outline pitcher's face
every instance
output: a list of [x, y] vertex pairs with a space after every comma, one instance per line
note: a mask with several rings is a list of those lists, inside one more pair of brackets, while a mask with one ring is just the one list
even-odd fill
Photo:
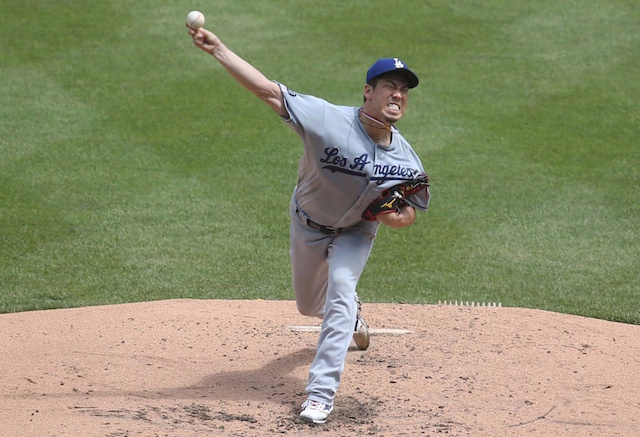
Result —
[[392, 124], [399, 120], [403, 115], [407, 107], [409, 98], [409, 89], [407, 81], [402, 74], [397, 73], [393, 73], [384, 76], [379, 79], [375, 85], [375, 88], [368, 84], [365, 86], [364, 93], [366, 100], [363, 108], [366, 113], [388, 124]]

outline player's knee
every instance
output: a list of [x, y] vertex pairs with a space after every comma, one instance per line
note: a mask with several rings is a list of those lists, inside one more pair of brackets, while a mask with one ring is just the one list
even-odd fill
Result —
[[307, 305], [298, 301], [297, 300], [296, 305], [299, 313], [306, 316], [313, 316], [313, 312], [311, 308]]
[[297, 300], [296, 303], [297, 308], [299, 312], [303, 315], [311, 317], [317, 317], [321, 316], [321, 312], [319, 315], [318, 309], [316, 306], [311, 304], [307, 302], [304, 302]]

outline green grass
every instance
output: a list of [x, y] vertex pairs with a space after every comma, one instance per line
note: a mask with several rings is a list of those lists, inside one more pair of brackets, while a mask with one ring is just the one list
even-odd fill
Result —
[[564, 1], [404, 2], [402, 9], [381, 1], [285, 1], [164, 4], [148, 1], [4, 1], [0, 7], [0, 312], [175, 298], [246, 298], [291, 299], [287, 207], [301, 150], [300, 142], [272, 111], [236, 84], [214, 60], [192, 46], [183, 25], [187, 11], [199, 8], [207, 17], [207, 27], [271, 78], [284, 82], [296, 91], [318, 95], [340, 104], [360, 104], [365, 70], [379, 56], [401, 56], [421, 77], [421, 85], [412, 92], [409, 111], [398, 126], [420, 154], [432, 179], [433, 206], [411, 229], [382, 229], [358, 290], [365, 301], [424, 303], [455, 299], [543, 309], [640, 324], [640, 81], [640, 8], [634, 1]]

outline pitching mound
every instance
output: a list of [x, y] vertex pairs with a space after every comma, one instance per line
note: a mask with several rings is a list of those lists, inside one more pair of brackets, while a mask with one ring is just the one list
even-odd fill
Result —
[[303, 327], [319, 325], [319, 321], [298, 315], [294, 302], [258, 301], [177, 300], [157, 302], [0, 315], [2, 350], [0, 357], [0, 434], [8, 436], [128, 436], [224, 436], [309, 435], [313, 430], [336, 436], [407, 436], [445, 434], [456, 436], [640, 436], [640, 327], [541, 311], [506, 308], [364, 304], [363, 312], [374, 331], [369, 351], [350, 350], [334, 411], [325, 425], [309, 425], [297, 419], [318, 333]]

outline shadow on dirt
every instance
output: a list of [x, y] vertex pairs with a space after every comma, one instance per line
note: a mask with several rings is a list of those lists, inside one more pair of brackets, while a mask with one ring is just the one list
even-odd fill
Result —
[[285, 400], [289, 401], [295, 396], [300, 394], [306, 385], [306, 381], [292, 376], [291, 373], [297, 368], [303, 366], [309, 366], [315, 354], [315, 348], [305, 348], [277, 358], [264, 366], [253, 370], [225, 371], [206, 377], [193, 386], [171, 390], [166, 394], [182, 397], [186, 394], [209, 395], [219, 399], [235, 401], [255, 400], [259, 401], [270, 400], [280, 401]]

